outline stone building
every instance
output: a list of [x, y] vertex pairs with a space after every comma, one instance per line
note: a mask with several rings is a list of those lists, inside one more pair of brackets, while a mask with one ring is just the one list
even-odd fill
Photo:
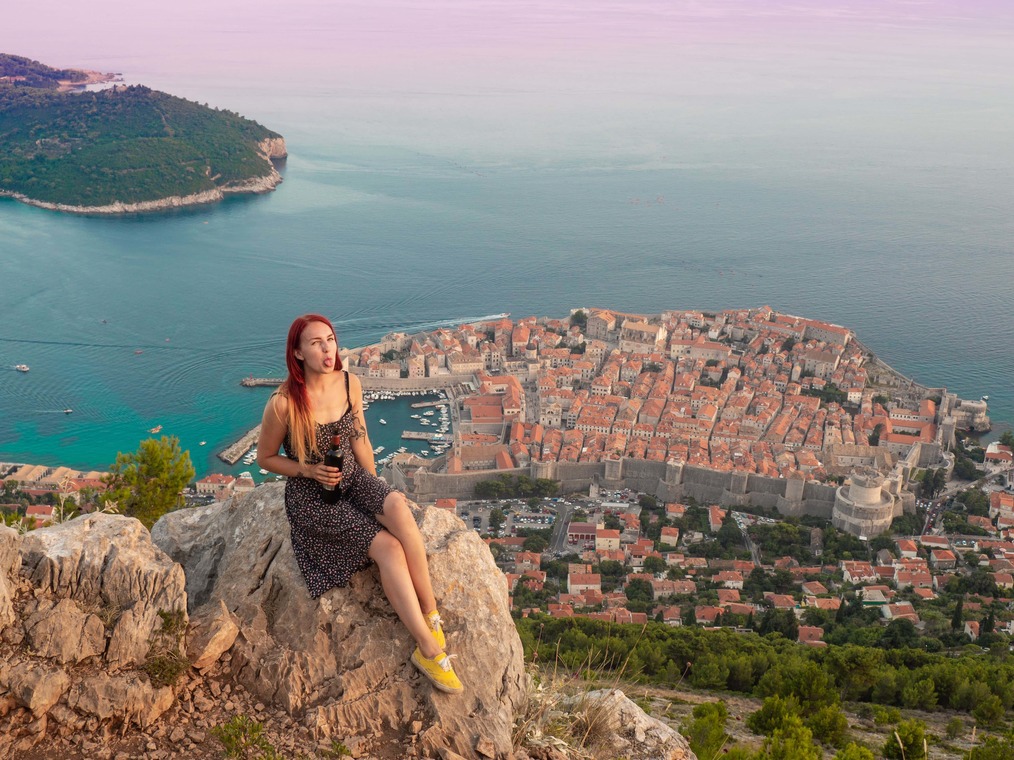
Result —
[[873, 468], [862, 468], [854, 471], [848, 482], [837, 489], [832, 515], [832, 524], [837, 528], [864, 538], [871, 538], [888, 530], [895, 514], [896, 497], [884, 489], [885, 476]]

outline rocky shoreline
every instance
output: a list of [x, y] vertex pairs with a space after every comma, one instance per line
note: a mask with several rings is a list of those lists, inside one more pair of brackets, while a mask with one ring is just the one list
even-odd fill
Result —
[[127, 203], [120, 202], [99, 206], [84, 206], [54, 203], [32, 198], [20, 193], [0, 191], [0, 197], [10, 197], [26, 204], [50, 210], [76, 214], [101, 215], [116, 215], [134, 213], [147, 213], [219, 202], [229, 194], [263, 194], [274, 190], [283, 180], [274, 163], [286, 159], [287, 153], [284, 137], [263, 139], [258, 145], [259, 151], [264, 158], [268, 169], [268, 174], [239, 182], [230, 183], [205, 191], [184, 196], [173, 196], [156, 200]]

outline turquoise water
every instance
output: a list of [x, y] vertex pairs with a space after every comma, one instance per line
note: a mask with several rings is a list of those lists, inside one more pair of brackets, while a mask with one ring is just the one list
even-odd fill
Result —
[[[412, 35], [408, 20], [381, 26], [365, 5], [354, 18], [333, 19], [319, 3], [299, 2], [278, 20], [275, 7], [253, 3], [243, 18], [209, 17], [204, 44], [179, 47], [194, 25], [164, 26], [161, 41], [132, 17], [119, 15], [120, 37], [96, 22], [92, 37], [48, 25], [0, 47], [54, 63], [120, 71], [129, 79], [248, 115], [286, 136], [290, 154], [277, 192], [186, 211], [114, 219], [62, 216], [0, 198], [0, 459], [103, 468], [160, 424], [190, 449], [199, 473], [227, 469], [213, 455], [258, 421], [268, 391], [238, 386], [245, 375], [281, 375], [284, 334], [293, 316], [312, 309], [332, 317], [344, 346], [364, 345], [392, 330], [416, 331], [499, 313], [564, 316], [571, 307], [604, 306], [632, 312], [762, 305], [846, 325], [892, 365], [928, 385], [944, 385], [969, 398], [988, 393], [994, 422], [1014, 422], [1011, 284], [1014, 280], [1014, 163], [1009, 136], [1014, 130], [1014, 54], [1002, 38], [1010, 19], [933, 20], [895, 27], [836, 24], [786, 11], [783, 20], [718, 21], [692, 43], [673, 46], [668, 35], [697, 27], [648, 3], [632, 4], [611, 37], [606, 2], [576, 22], [572, 10], [545, 11], [476, 38], [480, 23], [467, 6], [446, 6], [449, 24]], [[398, 447], [395, 431], [377, 424], [379, 405], [369, 411], [373, 444]], [[329, 33], [359, 40], [358, 46], [334, 45]], [[485, 3], [516, 22], [509, 4]]]

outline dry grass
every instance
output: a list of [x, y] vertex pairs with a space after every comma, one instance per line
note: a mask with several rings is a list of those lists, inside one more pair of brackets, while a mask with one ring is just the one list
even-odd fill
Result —
[[[624, 678], [630, 655], [614, 673], [606, 673], [604, 663], [610, 662], [609, 652], [589, 652], [577, 668], [571, 668], [561, 661], [558, 647], [553, 663], [541, 666], [535, 663], [527, 664], [529, 692], [525, 708], [516, 717], [512, 739], [515, 748], [551, 748], [564, 757], [576, 760], [616, 760], [610, 748], [612, 733], [609, 711], [599, 699], [589, 696], [593, 690], [617, 688]], [[630, 651], [636, 648], [636, 641]]]

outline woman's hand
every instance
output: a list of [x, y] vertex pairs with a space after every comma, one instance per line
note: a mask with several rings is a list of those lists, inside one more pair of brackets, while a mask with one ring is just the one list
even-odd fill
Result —
[[307, 476], [317, 481], [324, 486], [336, 486], [341, 482], [342, 476], [342, 472], [339, 468], [328, 466], [321, 462], [310, 466]]

